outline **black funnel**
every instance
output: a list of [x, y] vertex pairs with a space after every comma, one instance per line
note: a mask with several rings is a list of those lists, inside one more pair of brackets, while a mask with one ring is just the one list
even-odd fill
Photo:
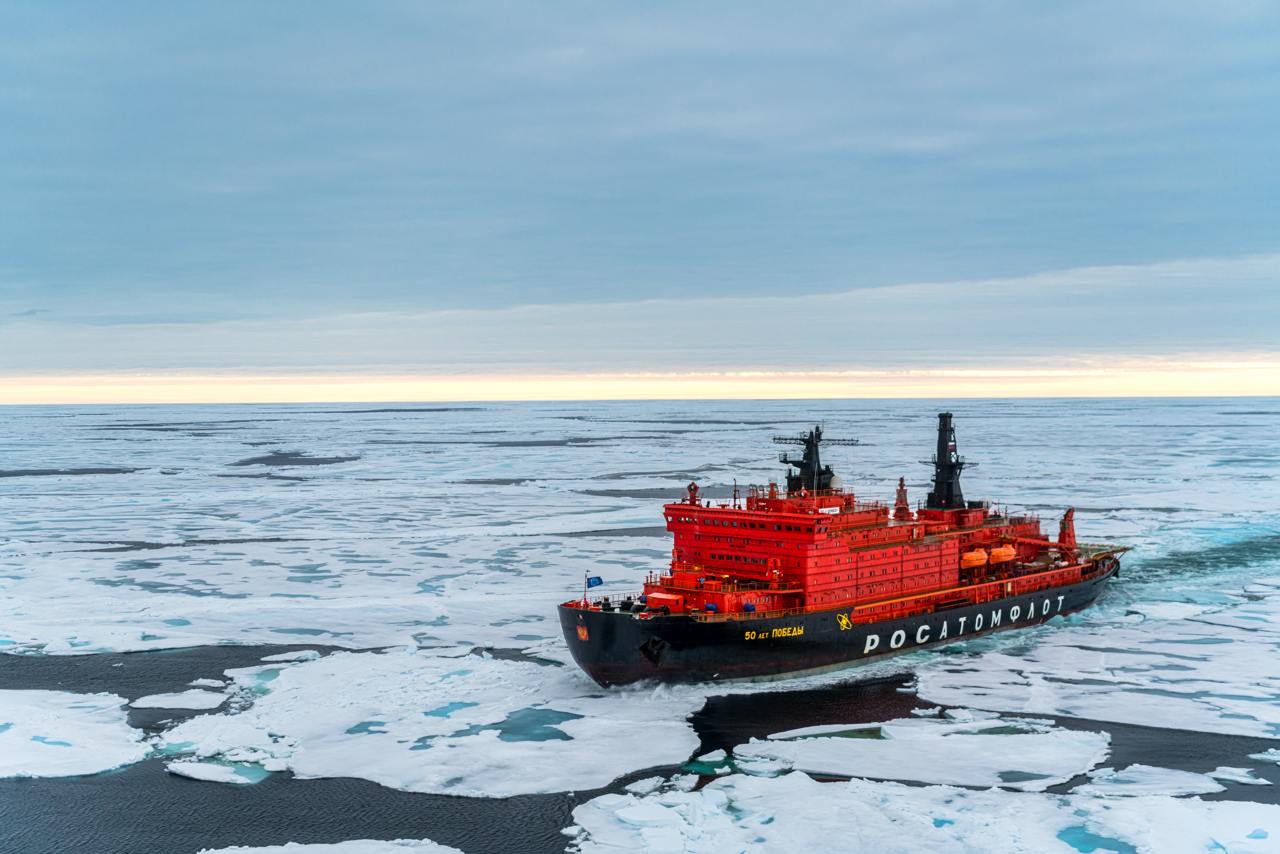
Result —
[[954, 428], [952, 422], [952, 412], [938, 413], [938, 424], [937, 445], [933, 462], [934, 466], [933, 487], [927, 497], [926, 508], [940, 510], [963, 509], [965, 505], [960, 483], [960, 474], [965, 465], [964, 459], [958, 455]]

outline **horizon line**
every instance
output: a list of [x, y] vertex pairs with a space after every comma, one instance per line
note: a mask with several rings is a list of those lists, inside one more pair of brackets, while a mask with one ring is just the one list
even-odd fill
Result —
[[465, 375], [394, 373], [121, 373], [0, 376], [0, 405], [240, 404], [437, 402], [444, 403], [671, 400], [987, 399], [1081, 398], [1183, 398], [1280, 396], [1280, 359], [1175, 361], [1143, 360], [1074, 367], [963, 368], [779, 371], [622, 372]]

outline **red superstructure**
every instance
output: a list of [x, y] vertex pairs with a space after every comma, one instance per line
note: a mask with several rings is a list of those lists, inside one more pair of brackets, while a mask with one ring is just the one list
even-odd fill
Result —
[[963, 602], [967, 604], [1077, 581], [1085, 565], [1076, 560], [1073, 529], [1069, 514], [1062, 527], [1071, 537], [1064, 545], [1043, 538], [1038, 517], [1008, 516], [980, 502], [960, 509], [927, 509], [893, 513], [886, 504], [858, 501], [851, 491], [833, 490], [784, 496], [773, 483], [765, 489], [750, 489], [744, 501], [703, 502], [692, 484], [686, 501], [664, 505], [664, 516], [675, 541], [670, 571], [647, 578], [644, 588], [648, 608], [669, 608], [672, 614], [685, 612], [722, 614], [855, 608], [854, 619], [880, 620]]

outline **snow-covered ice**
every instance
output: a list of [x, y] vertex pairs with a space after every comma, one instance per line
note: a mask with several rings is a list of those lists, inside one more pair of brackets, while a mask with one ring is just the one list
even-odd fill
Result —
[[43, 690], [0, 690], [0, 777], [52, 777], [94, 774], [136, 762], [146, 757], [151, 750], [143, 741], [141, 732], [128, 725], [122, 697], [107, 693], [86, 694]]
[[307, 649], [281, 653], [265, 656], [261, 660], [265, 662], [291, 662], [315, 660], [321, 657], [321, 653], [313, 649]]
[[241, 785], [249, 785], [257, 782], [265, 776], [265, 772], [254, 773], [251, 766], [247, 768], [221, 763], [189, 761], [177, 761], [166, 764], [166, 770], [170, 773], [196, 780]]
[[1262, 752], [1248, 755], [1255, 760], [1280, 764], [1280, 748], [1271, 748]]
[[1271, 785], [1271, 781], [1256, 777], [1252, 769], [1243, 767], [1234, 767], [1220, 766], [1207, 774], [1217, 780], [1248, 785]]
[[[9, 439], [4, 467], [17, 472], [77, 468], [84, 457], [111, 457], [120, 474], [6, 480], [40, 486], [39, 491], [6, 490], [0, 501], [0, 648], [56, 654], [155, 649], [225, 643], [254, 644], [311, 643], [351, 648], [475, 643], [514, 649], [560, 636], [553, 606], [573, 594], [587, 572], [606, 576], [606, 589], [632, 589], [668, 550], [654, 499], [610, 494], [639, 488], [680, 494], [686, 470], [738, 458], [744, 471], [764, 468], [741, 457], [742, 432], [713, 427], [679, 434], [580, 419], [564, 411], [476, 408], [434, 413], [211, 408], [102, 411], [66, 420], [59, 411], [0, 413], [0, 428]], [[639, 528], [643, 535], [570, 537], [566, 534]], [[767, 452], [768, 428], [749, 426], [761, 445]]]
[[191, 681], [189, 684], [194, 687], [205, 688], [209, 688], [217, 690], [223, 690], [226, 686], [226, 682], [220, 679], [206, 678], [199, 678]]
[[1280, 806], [1152, 796], [1107, 800], [997, 790], [973, 791], [941, 786], [910, 787], [895, 783], [855, 780], [845, 783], [819, 783], [799, 771], [767, 779], [737, 774], [717, 779], [695, 792], [666, 788], [644, 795], [607, 793], [574, 809], [574, 826], [566, 830], [574, 851], [591, 854], [623, 850], [667, 852], [814, 851], [890, 851], [905, 854], [944, 851], [1013, 854], [1106, 850], [1164, 854], [1218, 851], [1246, 854], [1271, 853], [1280, 834]]
[[196, 757], [258, 763], [273, 770], [286, 768], [301, 777], [359, 777], [408, 791], [501, 797], [515, 794], [595, 788], [638, 768], [683, 763], [697, 747], [698, 739], [684, 718], [703, 704], [700, 690], [651, 687], [605, 693], [562, 666], [455, 652], [447, 654], [401, 648], [381, 653], [335, 653], [317, 660], [284, 664], [277, 669], [247, 668], [235, 671], [238, 686], [255, 694], [251, 707], [203, 716], [184, 721], [164, 734], [163, 747], [192, 752]]
[[1224, 787], [1211, 775], [1181, 770], [1134, 764], [1121, 769], [1103, 768], [1089, 773], [1091, 782], [1077, 786], [1072, 790], [1073, 794], [1106, 797], [1130, 797], [1148, 795], [1165, 795], [1176, 796], [1205, 794], [1223, 791]]
[[150, 695], [133, 700], [130, 704], [133, 708], [203, 710], [214, 709], [227, 701], [228, 695], [198, 688], [182, 692]]
[[1186, 604], [1176, 609], [1177, 619], [1166, 619], [1131, 608], [1127, 616], [1115, 617], [1104, 611], [1073, 617], [1070, 624], [1044, 627], [1023, 638], [1016, 653], [1010, 651], [1012, 640], [977, 641], [971, 656], [919, 658], [919, 694], [931, 702], [973, 705], [993, 710], [1070, 716], [1095, 720], [1273, 738], [1280, 734], [1280, 660], [1272, 653], [1280, 638], [1280, 584], [1258, 583], [1248, 600], [1233, 597], [1224, 603]]
[[1083, 773], [1108, 758], [1109, 739], [1106, 733], [1064, 730], [1036, 721], [982, 715], [961, 721], [915, 717], [876, 724], [818, 726], [781, 733], [734, 748], [734, 758], [752, 773], [798, 770], [823, 776], [841, 776], [987, 787], [998, 786], [1037, 792]]
[[660, 788], [667, 782], [663, 777], [656, 776], [641, 779], [629, 784], [625, 788], [626, 791], [639, 795], [646, 795]]

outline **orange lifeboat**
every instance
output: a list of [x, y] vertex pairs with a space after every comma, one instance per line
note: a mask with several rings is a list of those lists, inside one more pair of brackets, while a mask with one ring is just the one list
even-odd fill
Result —
[[986, 551], [980, 548], [965, 552], [961, 557], [961, 567], [965, 569], [973, 568], [982, 566], [986, 564], [988, 560], [988, 555]]
[[989, 560], [991, 564], [1006, 563], [1015, 560], [1017, 553], [1016, 549], [1011, 545], [1006, 544], [995, 548], [990, 551]]

